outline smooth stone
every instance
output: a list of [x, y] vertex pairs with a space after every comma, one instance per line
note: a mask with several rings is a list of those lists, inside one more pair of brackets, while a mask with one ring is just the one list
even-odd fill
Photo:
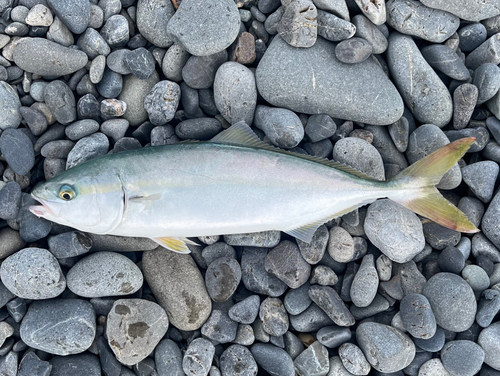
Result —
[[8, 128], [17, 128], [20, 124], [22, 120], [22, 116], [20, 111], [21, 105], [17, 91], [9, 84], [2, 80], [0, 83], [0, 111], [3, 115], [2, 117], [2, 121], [0, 124], [0, 129], [4, 130]]
[[454, 129], [462, 129], [466, 127], [469, 122], [471, 118], [477, 102], [478, 94], [478, 87], [470, 83], [464, 83], [456, 88], [453, 94], [454, 113], [453, 114], [453, 125]]
[[68, 1], [56, 0], [47, 0], [47, 3], [54, 12], [68, 28], [75, 34], [79, 34], [83, 33], [89, 24], [90, 16], [90, 4], [89, 0], [81, 0], [83, 1], [75, 0]]
[[307, 139], [311, 142], [315, 143], [329, 138], [333, 136], [337, 130], [337, 126], [333, 119], [329, 115], [323, 114], [317, 114], [309, 117], [306, 124], [304, 128], [305, 135]]
[[427, 281], [423, 289], [422, 293], [429, 301], [436, 320], [437, 325], [446, 330], [457, 332], [461, 332], [470, 328], [474, 321], [477, 309], [477, 305], [474, 293], [472, 289], [467, 282], [457, 275], [450, 273], [437, 273]]
[[146, 96], [144, 100], [144, 109], [148, 112], [148, 116], [151, 123], [155, 125], [163, 125], [171, 121], [174, 117], [179, 103], [181, 92], [179, 85], [174, 82], [165, 80], [157, 83]]
[[479, 335], [477, 343], [481, 346], [484, 351], [484, 363], [496, 370], [500, 372], [500, 358], [499, 354], [500, 346], [500, 322], [496, 322], [484, 329], [483, 329]]
[[75, 44], [74, 37], [72, 33], [59, 17], [55, 16], [53, 22], [49, 28], [46, 34], [47, 39], [63, 46], [68, 47]]
[[[50, 376], [64, 376], [68, 375], [77, 376], [101, 376], [101, 365], [97, 356], [87, 353], [81, 354], [66, 356], [57, 356], [49, 360], [49, 362], [51, 369]], [[26, 353], [30, 355], [35, 353]]]
[[387, 39], [381, 31], [367, 18], [363, 15], [359, 14], [354, 16], [351, 23], [355, 26], [355, 36], [366, 39], [372, 46], [373, 48], [372, 54], [379, 54], [383, 53], [387, 49], [388, 45]]
[[465, 81], [470, 78], [470, 74], [463, 61], [451, 48], [445, 45], [433, 44], [434, 45], [427, 46], [421, 49], [421, 54], [430, 66], [440, 71], [453, 79], [461, 81]]
[[129, 40], [130, 31], [128, 21], [124, 16], [120, 15], [114, 15], [109, 18], [101, 29], [100, 34], [109, 46], [113, 48], [125, 46]]
[[317, 12], [317, 34], [325, 39], [330, 41], [337, 42], [345, 40], [350, 38], [354, 35], [356, 31], [356, 27], [352, 23], [347, 20], [338, 17], [324, 10], [318, 9]]
[[373, 255], [369, 254], [364, 256], [360, 266], [352, 282], [350, 292], [351, 300], [356, 307], [366, 307], [371, 304], [376, 295], [379, 283], [378, 274], [375, 267]]
[[67, 137], [71, 140], [75, 141], [87, 136], [91, 135], [99, 130], [99, 124], [95, 120], [89, 119], [79, 120], [69, 125], [65, 129], [65, 133]]
[[155, 303], [144, 299], [118, 299], [114, 304], [107, 318], [106, 332], [109, 344], [117, 359], [122, 363], [128, 365], [133, 365], [138, 363], [147, 357], [153, 350], [167, 331], [169, 324], [166, 312], [162, 307]]
[[407, 105], [409, 107], [416, 119], [423, 123], [429, 123], [442, 127], [448, 123], [451, 119], [453, 111], [453, 105], [450, 93], [439, 77], [433, 70], [425, 60], [412, 38], [409, 36], [394, 32], [389, 36], [389, 46], [387, 52], [387, 62], [394, 81]]
[[155, 72], [155, 61], [153, 56], [151, 52], [143, 47], [140, 47], [132, 51], [131, 51], [124, 56], [124, 64], [133, 75], [142, 80], [150, 78]]
[[445, 333], [443, 329], [438, 326], [435, 333], [431, 338], [426, 339], [418, 338], [413, 338], [413, 340], [418, 347], [425, 351], [433, 352], [437, 352], [441, 350], [445, 343]]
[[220, 257], [211, 262], [208, 267], [205, 274], [205, 281], [208, 293], [213, 301], [218, 302], [223, 302], [228, 300], [235, 292], [241, 280], [241, 269], [239, 263], [234, 258], [228, 257]]
[[465, 65], [470, 69], [474, 70], [483, 64], [488, 63], [492, 63], [496, 65], [500, 63], [500, 35], [497, 33], [495, 33], [478, 47], [468, 54], [465, 60]]
[[358, 307], [353, 304], [350, 308], [351, 313], [355, 320], [362, 320], [369, 317], [373, 316], [386, 311], [389, 309], [390, 305], [389, 301], [381, 295], [377, 294], [371, 303], [366, 307]]
[[184, 373], [188, 375], [207, 376], [210, 370], [215, 351], [215, 347], [209, 340], [202, 338], [197, 338], [190, 343], [183, 357], [182, 365]]
[[[482, 290], [481, 297], [478, 304], [478, 308], [476, 318], [476, 322], [480, 327], [485, 328], [489, 326], [493, 321], [496, 316], [500, 310], [500, 292], [497, 287], [493, 286], [492, 289], [487, 289], [483, 291]], [[484, 270], [478, 266], [476, 266], [480, 269], [486, 274]]]
[[[100, 115], [100, 105], [93, 93], [87, 93], [80, 98], [77, 103], [77, 114], [78, 118], [83, 119], [74, 123], [83, 122], [81, 123], [89, 125], [91, 123], [84, 123], [84, 120], [89, 120], [94, 118]], [[66, 128], [66, 133], [69, 139], [78, 139], [91, 134], [99, 129], [99, 124], [95, 120], [93, 124], [97, 124], [97, 130], [91, 131], [86, 129], [95, 129], [95, 126], [81, 129], [77, 127], [73, 127], [79, 129], [75, 131], [75, 136], [70, 136], [71, 125]], [[80, 130], [83, 134], [82, 136]]]
[[207, 56], [193, 56], [189, 57], [183, 66], [181, 72], [183, 81], [192, 89], [209, 89], [214, 83], [215, 77], [218, 70], [221, 65], [226, 62], [228, 58], [228, 54], [226, 50]]
[[19, 175], [27, 175], [33, 167], [35, 163], [35, 155], [33, 147], [33, 144], [29, 138], [22, 130], [18, 129], [8, 128], [1, 133], [0, 138], [0, 150], [7, 163], [14, 172]]
[[183, 140], [189, 139], [204, 140], [208, 140], [212, 138], [219, 133], [222, 129], [222, 125], [220, 121], [214, 118], [202, 117], [204, 118], [198, 118], [185, 120], [178, 124], [175, 128], [175, 132], [178, 137]]
[[52, 254], [58, 259], [62, 258], [66, 258], [78, 256], [89, 252], [92, 246], [92, 240], [88, 236], [83, 233], [76, 231], [62, 233], [54, 236], [49, 237], [48, 242], [49, 249]]
[[286, 311], [292, 315], [297, 315], [303, 312], [311, 305], [312, 301], [309, 296], [308, 291], [311, 284], [307, 283], [298, 288], [289, 290], [285, 296], [284, 300], [284, 304]]
[[477, 2], [468, 0], [467, 1], [447, 0], [423, 0], [422, 3], [429, 7], [449, 12], [459, 17], [464, 20], [471, 21], [479, 21], [493, 17], [500, 14], [500, 10], [497, 3], [491, 0], [487, 0], [479, 4]]
[[335, 326], [325, 326], [319, 330], [316, 334], [317, 340], [325, 346], [329, 348], [336, 348], [343, 344], [351, 339], [351, 330], [348, 328], [342, 328]]
[[230, 308], [228, 312], [229, 317], [234, 321], [239, 323], [246, 324], [252, 324], [255, 320], [259, 313], [260, 299], [258, 295], [252, 295], [237, 303]]
[[165, 309], [169, 316], [170, 323], [177, 328], [183, 330], [194, 330], [199, 329], [208, 318], [210, 314], [212, 305], [203, 280], [202, 276], [192, 258], [188, 255], [183, 255], [172, 252], [167, 252], [159, 248], [155, 250], [144, 252], [142, 263], [144, 276], [160, 305]]
[[312, 46], [316, 43], [318, 27], [317, 22], [317, 9], [311, 0], [292, 0], [287, 2], [287, 4], [284, 8], [284, 12], [277, 26], [277, 30], [280, 37], [290, 45], [294, 47], [306, 48]]
[[[398, 92], [377, 64], [370, 59], [356, 65], [347, 65], [339, 62], [335, 56], [334, 45], [320, 38], [312, 47], [305, 49], [297, 49], [290, 46], [278, 36], [272, 41], [257, 68], [256, 77], [259, 92], [267, 102], [275, 106], [288, 108], [296, 112], [310, 114], [325, 113], [334, 118], [339, 118], [373, 124], [391, 124], [398, 120], [403, 112], [403, 104]], [[281, 61], [290, 61], [286, 70], [282, 69]], [[304, 71], [304, 64], [311, 68]], [[352, 97], [351, 92], [357, 92], [356, 96]], [[350, 82], [346, 87], [343, 82]]]
[[400, 307], [401, 318], [405, 328], [414, 338], [429, 339], [435, 335], [437, 327], [436, 321], [429, 302], [425, 296], [418, 294], [410, 294], [405, 296], [401, 302]]
[[356, 64], [364, 61], [369, 58], [372, 53], [373, 49], [372, 45], [366, 40], [362, 38], [358, 37], [352, 37], [337, 44], [335, 50], [335, 54], [338, 60], [344, 63], [349, 64]]
[[473, 376], [479, 372], [485, 358], [485, 351], [477, 344], [468, 340], [457, 340], [446, 343], [440, 353], [441, 358], [443, 365], [452, 375], [467, 376]]
[[73, 73], [84, 67], [88, 61], [87, 55], [83, 52], [75, 49], [71, 49], [45, 39], [39, 38], [26, 38], [19, 43], [14, 51], [13, 58], [16, 65], [22, 69], [28, 72], [44, 76], [60, 76]]
[[298, 116], [293, 112], [284, 108], [266, 107], [268, 106], [258, 105], [255, 112], [254, 123], [255, 126], [263, 131], [272, 143], [277, 146], [282, 148], [289, 149], [298, 145], [304, 136], [304, 128]]
[[327, 348], [320, 343], [319, 341], [315, 341], [307, 348], [300, 354], [294, 359], [294, 365], [298, 376], [305, 376], [309, 375], [314, 376], [323, 376], [327, 374], [330, 366], [329, 361], [329, 357]]
[[76, 120], [76, 102], [75, 97], [71, 89], [63, 81], [57, 80], [49, 83], [44, 89], [44, 101], [57, 121], [62, 124], [65, 125], [69, 124]]
[[270, 344], [257, 343], [252, 346], [250, 350], [257, 364], [272, 375], [289, 376], [295, 376], [294, 364], [292, 359], [285, 350]]
[[[19, 232], [12, 229], [8, 227], [6, 227], [0, 230], [0, 259], [3, 259], [20, 250], [27, 244], [20, 236]], [[0, 301], [0, 308], [1, 306], [1, 298]]]
[[0, 276], [3, 284], [15, 295], [26, 299], [51, 299], [61, 294], [66, 287], [66, 280], [59, 265], [56, 258], [47, 250], [40, 248], [26, 248], [4, 259], [0, 269]]
[[463, 180], [470, 188], [473, 193], [484, 203], [488, 203], [492, 199], [495, 185], [499, 172], [499, 165], [492, 161], [482, 161], [464, 167], [461, 169]]
[[[317, 331], [318, 330], [325, 326], [330, 326], [334, 324], [332, 320], [322, 308], [315, 304], [311, 304], [305, 311], [298, 315], [293, 315], [289, 317], [290, 323], [292, 329], [298, 332], [305, 332], [305, 333]], [[328, 301], [323, 304], [326, 308], [333, 306], [331, 302], [334, 299], [329, 299], [328, 295], [324, 294]], [[354, 317], [353, 319], [348, 321], [354, 322]], [[319, 286], [322, 287], [330, 288], [326, 286]], [[345, 317], [349, 316], [346, 313]]]
[[136, 7], [137, 7], [136, 14], [137, 27], [141, 35], [147, 40], [155, 46], [165, 48], [173, 44], [173, 42], [166, 32], [168, 23], [171, 18], [174, 14], [175, 10], [171, 2], [167, 0], [156, 0], [152, 1], [144, 0], [138, 0]]
[[232, 246], [262, 247], [274, 247], [279, 244], [281, 235], [280, 231], [265, 231], [263, 232], [248, 233], [240, 234], [224, 235], [224, 242]]
[[240, 15], [236, 4], [231, 0], [225, 0], [216, 2], [207, 7], [203, 0], [185, 0], [179, 7], [168, 23], [167, 28], [167, 34], [172, 40], [180, 45], [191, 54], [197, 56], [207, 56], [224, 50], [232, 44], [237, 37], [240, 27]]
[[170, 339], [163, 339], [157, 346], [154, 351], [155, 362], [157, 371], [159, 376], [184, 376], [184, 373], [182, 369], [182, 356], [181, 351], [176, 343]]
[[58, 355], [64, 355], [77, 354], [85, 351], [91, 346], [96, 334], [95, 312], [92, 306], [89, 302], [77, 299], [55, 299], [53, 300], [35, 301], [30, 305], [27, 313], [21, 323], [20, 332], [21, 339], [29, 346], [48, 353]]
[[[42, 361], [34, 352], [26, 352], [19, 363], [19, 367], [17, 371], [17, 376], [47, 376], [51, 375], [61, 376], [64, 374], [58, 373], [58, 371], [54, 369], [53, 365], [46, 361]], [[77, 373], [73, 373], [74, 376], [84, 376]], [[90, 374], [90, 376], [97, 376], [97, 374]], [[99, 369], [100, 372], [100, 366]]]
[[[328, 286], [322, 286], [314, 285], [309, 288], [308, 294], [311, 299], [321, 310], [325, 312], [332, 321], [339, 326], [346, 327], [354, 325], [355, 319], [335, 290]], [[315, 306], [312, 306], [305, 311], [304, 310], [303, 316], [309, 310]], [[294, 325], [292, 320], [292, 327]]]
[[311, 267], [303, 258], [297, 245], [289, 241], [283, 241], [269, 252], [265, 260], [265, 268], [267, 272], [278, 278], [285, 283], [291, 288], [297, 288], [306, 283], [310, 275]]
[[416, 353], [415, 346], [409, 337], [397, 329], [391, 327], [383, 324], [372, 322], [364, 322], [359, 325], [356, 332], [356, 339], [360, 347], [363, 351], [368, 361], [372, 366], [376, 370], [384, 373], [388, 373], [400, 371], [411, 363]]
[[104, 134], [100, 133], [96, 133], [83, 138], [78, 141], [68, 155], [66, 165], [66, 169], [68, 169], [87, 161], [104, 155], [108, 152], [109, 146], [109, 140]]
[[255, 77], [251, 70], [241, 64], [234, 62], [226, 62], [219, 67], [215, 76], [214, 83], [214, 98], [217, 108], [221, 114], [230, 124], [234, 124], [243, 120], [246, 124], [252, 124], [255, 109], [257, 101], [257, 91], [255, 83]]
[[343, 343], [339, 348], [338, 352], [343, 364], [347, 371], [355, 375], [368, 375], [371, 370], [371, 367], [363, 353], [359, 347], [353, 344], [349, 343]]
[[336, 161], [352, 167], [357, 170], [371, 177], [381, 181], [385, 180], [385, 175], [382, 157], [375, 147], [363, 139], [355, 137], [345, 137], [336, 142], [333, 149], [333, 159]]
[[467, 128], [460, 130], [450, 130], [445, 132], [446, 137], [450, 140], [450, 142], [467, 137], [475, 137], [476, 140], [474, 142], [468, 150], [467, 153], [471, 153], [476, 152], [483, 150], [489, 141], [490, 137], [488, 130], [484, 127], [476, 127], [474, 128]]
[[41, 112], [36, 110], [29, 107], [20, 107], [20, 111], [28, 127], [33, 135], [38, 136], [42, 134], [46, 130], [48, 126], [48, 122], [45, 116]]
[[163, 73], [167, 79], [175, 82], [179, 82], [183, 80], [182, 75], [182, 70], [184, 66], [189, 59], [190, 55], [187, 51], [177, 44], [175, 44], [166, 51], [161, 66]]
[[96, 84], [96, 88], [100, 95], [106, 98], [116, 98], [121, 92], [123, 88], [123, 78], [121, 74], [115, 72], [108, 68], [106, 68], [103, 73], [102, 79]]
[[461, 272], [465, 265], [465, 258], [462, 252], [458, 249], [454, 247], [449, 246], [444, 249], [439, 255], [437, 260], [437, 264], [439, 268], [442, 272], [448, 272], [458, 274]]
[[487, 32], [486, 28], [483, 24], [478, 22], [479, 23], [473, 23], [466, 25], [458, 30], [457, 33], [459, 37], [459, 47], [461, 51], [466, 52], [470, 52], [476, 48], [486, 40], [487, 36]]
[[460, 24], [459, 18], [450, 13], [430, 8], [415, 0], [389, 0], [386, 5], [387, 11], [387, 23], [401, 33], [417, 37], [435, 43], [441, 43], [448, 39], [452, 34], [456, 32]]
[[253, 376], [257, 374], [258, 370], [257, 364], [250, 351], [246, 347], [239, 345], [231, 345], [222, 353], [219, 360], [220, 362], [220, 367], [222, 376], [238, 375], [239, 376]]
[[474, 71], [472, 84], [478, 87], [478, 92], [477, 105], [482, 104], [486, 102], [495, 96], [499, 90], [500, 86], [500, 69], [497, 65], [490, 63], [485, 63], [480, 66]]
[[259, 316], [262, 321], [264, 331], [265, 331], [272, 336], [280, 336], [284, 334], [288, 331], [289, 324], [288, 315], [282, 302], [280, 299], [268, 297], [261, 304], [259, 312]]
[[490, 242], [488, 240], [483, 234], [480, 233], [473, 235], [471, 244], [472, 248], [472, 253], [475, 258], [482, 256], [489, 258], [492, 262], [496, 263], [500, 262], [500, 251]]
[[127, 110], [123, 117], [124, 119], [128, 120], [131, 126], [138, 126], [148, 119], [148, 114], [144, 107], [144, 100], [153, 87], [159, 82], [159, 75], [154, 71], [152, 75], [147, 79], [142, 80], [133, 75], [126, 75], [123, 81], [123, 88], [118, 98], [120, 100], [127, 104]]
[[209, 245], [202, 250], [202, 256], [205, 261], [207, 266], [208, 266], [217, 259], [221, 257], [227, 257], [231, 258], [236, 259], [236, 252], [232, 246], [230, 246], [223, 242], [217, 242]]

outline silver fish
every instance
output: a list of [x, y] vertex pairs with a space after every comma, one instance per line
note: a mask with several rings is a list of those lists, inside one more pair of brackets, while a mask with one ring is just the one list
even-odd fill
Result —
[[349, 167], [336, 162], [277, 149], [262, 142], [244, 122], [234, 125], [208, 142], [193, 142], [139, 149], [108, 155], [79, 165], [36, 187], [31, 195], [42, 204], [30, 207], [31, 212], [48, 220], [91, 233], [151, 238], [166, 248], [181, 253], [190, 252], [186, 244], [193, 243], [188, 237], [280, 230], [309, 243], [316, 229], [325, 222], [381, 198], [387, 197], [414, 211], [447, 227], [464, 232], [479, 231], [465, 215], [445, 199], [434, 186], [439, 182], [443, 174], [458, 161], [474, 141], [472, 137], [453, 142], [415, 163], [387, 182], [375, 180]]

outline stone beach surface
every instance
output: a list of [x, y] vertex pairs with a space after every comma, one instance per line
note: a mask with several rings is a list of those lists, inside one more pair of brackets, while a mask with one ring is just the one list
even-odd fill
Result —
[[[500, 374], [500, 189], [500, 2], [493, 0], [0, 0], [0, 376], [335, 376], [368, 375], [415, 376], [493, 376]], [[217, 234], [196, 239], [189, 255], [172, 253], [149, 239], [89, 234], [35, 217], [27, 207], [36, 203], [29, 194], [36, 185], [86, 161], [108, 154], [146, 147], [208, 140], [238, 121], [245, 121], [263, 141], [280, 148], [341, 162], [381, 182], [453, 140], [473, 136], [477, 139], [467, 154], [445, 175], [436, 187], [482, 231], [476, 234], [461, 234], [430, 221], [385, 198], [323, 224], [309, 244], [277, 231], [243, 234]]]

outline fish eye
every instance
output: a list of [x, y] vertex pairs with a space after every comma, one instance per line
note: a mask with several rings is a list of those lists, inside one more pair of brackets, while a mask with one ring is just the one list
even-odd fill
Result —
[[59, 198], [63, 199], [61, 200], [69, 201], [73, 199], [76, 195], [76, 194], [74, 190], [71, 186], [67, 185], [63, 185], [60, 189], [59, 194]]

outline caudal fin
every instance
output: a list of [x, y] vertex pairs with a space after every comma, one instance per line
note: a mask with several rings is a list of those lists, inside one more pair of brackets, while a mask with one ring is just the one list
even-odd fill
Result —
[[394, 194], [388, 197], [418, 214], [430, 219], [445, 227], [458, 231], [468, 233], [474, 233], [479, 231], [473, 223], [472, 224], [465, 214], [445, 199], [435, 187], [439, 182], [444, 174], [463, 156], [475, 140], [475, 137], [468, 137], [453, 142], [441, 148], [413, 164], [390, 180], [390, 184], [395, 188]]

